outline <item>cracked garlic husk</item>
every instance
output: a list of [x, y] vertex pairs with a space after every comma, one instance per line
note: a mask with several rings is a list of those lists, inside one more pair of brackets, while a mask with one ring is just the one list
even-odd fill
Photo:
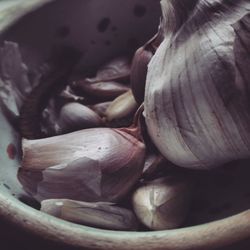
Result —
[[153, 230], [158, 230], [171, 229], [179, 227], [184, 221], [186, 217], [188, 212], [191, 199], [191, 186], [190, 182], [182, 177], [168, 176], [151, 181], [142, 186], [137, 189], [133, 195], [133, 206], [135, 213], [140, 221], [149, 228]]
[[64, 199], [52, 199], [42, 201], [41, 206], [41, 211], [62, 219], [79, 224], [89, 226], [106, 229], [115, 230], [128, 230], [134, 231], [138, 229], [138, 222], [133, 212], [127, 209], [119, 207], [114, 204], [105, 202], [90, 203]]
[[188, 168], [203, 169], [208, 169], [219, 166], [232, 160], [250, 158], [250, 117], [248, 92], [250, 65], [249, 51], [250, 47], [250, 1], [241, 1], [234, 5], [229, 1], [216, 0], [211, 1], [181, 0], [162, 0], [164, 39], [150, 63], [148, 70], [145, 95], [145, 106], [146, 122], [149, 134], [154, 143], [162, 154], [176, 165]]
[[145, 146], [141, 134], [141, 129], [139, 120], [141, 116], [137, 111], [136, 122], [137, 124], [127, 128], [112, 129], [108, 128], [95, 128], [87, 129], [63, 135], [37, 140], [31, 140], [23, 139], [22, 144], [23, 155], [22, 166], [19, 170], [18, 177], [25, 190], [39, 201], [46, 199], [61, 198], [93, 202], [100, 201], [116, 201], [125, 196], [139, 179], [141, 177], [145, 158]]

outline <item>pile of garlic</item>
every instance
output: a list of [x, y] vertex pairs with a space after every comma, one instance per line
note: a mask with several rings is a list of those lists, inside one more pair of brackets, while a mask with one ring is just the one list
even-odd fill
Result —
[[68, 70], [73, 65], [63, 65], [65, 74], [50, 73], [41, 80], [48, 81], [34, 89], [24, 105], [20, 117], [20, 129], [24, 138], [22, 142], [23, 152], [22, 165], [18, 173], [18, 177], [27, 193], [41, 203], [41, 210], [57, 217], [80, 224], [109, 229], [122, 230], [136, 230], [141, 229], [140, 223], [152, 230], [159, 230], [179, 227], [184, 224], [192, 199], [193, 180], [188, 173], [172, 174], [170, 161], [177, 166], [173, 168], [184, 168], [201, 170], [214, 168], [233, 160], [250, 158], [250, 113], [248, 107], [248, 92], [250, 64], [250, 2], [246, 0], [236, 2], [219, 0], [161, 0], [163, 16], [158, 32], [150, 41], [136, 51], [132, 60], [128, 57], [115, 58], [97, 70], [95, 76], [74, 81], [43, 106], [43, 98], [54, 84], [65, 80]]

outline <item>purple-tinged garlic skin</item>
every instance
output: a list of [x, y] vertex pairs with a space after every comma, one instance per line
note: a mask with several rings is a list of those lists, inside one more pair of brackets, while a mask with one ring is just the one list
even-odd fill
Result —
[[150, 51], [143, 47], [140, 47], [136, 52], [133, 59], [131, 71], [131, 87], [134, 97], [138, 104], [142, 103], [144, 100], [145, 88], [147, 73], [148, 69], [148, 65], [153, 56], [153, 52]]
[[100, 116], [88, 107], [81, 104], [79, 103], [74, 102], [66, 104], [61, 108], [61, 109], [59, 117], [59, 124], [61, 128], [61, 132], [65, 133], [66, 132], [71, 132], [82, 129], [99, 127], [102, 126], [102, 120]]
[[23, 155], [22, 166], [19, 171], [18, 176], [25, 190], [33, 196], [39, 201], [46, 199], [59, 198], [64, 198], [85, 201], [114, 201], [118, 200], [129, 192], [132, 187], [138, 180], [142, 174], [145, 157], [145, 144], [129, 133], [128, 129], [93, 128], [82, 130], [72, 133], [39, 140], [23, 140]]
[[73, 83], [73, 87], [79, 91], [80, 91], [86, 96], [91, 96], [99, 99], [103, 101], [111, 101], [129, 90], [129, 87], [122, 83], [128, 84], [130, 79], [130, 71], [131, 65], [130, 61], [128, 57], [117, 57], [103, 65], [103, 66], [99, 68], [95, 77], [82, 79]]
[[148, 66], [151, 60], [157, 49], [163, 40], [163, 35], [162, 24], [160, 23], [158, 31], [156, 35], [152, 38], [143, 46], [138, 49], [135, 53], [132, 62], [130, 78], [131, 87], [134, 97], [138, 104], [140, 104], [144, 102], [145, 89], [147, 73], [148, 71]]
[[75, 83], [75, 87], [81, 91], [82, 91], [84, 95], [93, 97], [98, 98], [102, 100], [109, 101], [123, 94], [129, 90], [129, 87], [123, 84], [119, 83], [115, 81], [110, 81], [104, 82], [106, 81], [102, 81], [95, 83], [89, 83], [88, 81], [84, 80], [80, 80]]

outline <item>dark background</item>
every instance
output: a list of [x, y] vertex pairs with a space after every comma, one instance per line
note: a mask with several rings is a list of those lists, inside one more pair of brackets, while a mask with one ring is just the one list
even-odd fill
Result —
[[[2, 219], [0, 217], [0, 250], [74, 250], [78, 249], [76, 248], [71, 248], [73, 247], [59, 245], [55, 243], [51, 243], [41, 239], [33, 235], [31, 235], [24, 231], [17, 228], [13, 225], [11, 225]], [[221, 248], [216, 250], [250, 250], [250, 239], [243, 242], [241, 242], [229, 247], [221, 249]]]

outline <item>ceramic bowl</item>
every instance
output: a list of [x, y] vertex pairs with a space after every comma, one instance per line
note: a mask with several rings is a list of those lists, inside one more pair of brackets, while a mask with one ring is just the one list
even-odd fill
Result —
[[[97, 229], [74, 224], [47, 215], [35, 209], [32, 202], [23, 190], [16, 177], [21, 157], [19, 133], [9, 122], [3, 110], [1, 109], [0, 120], [0, 215], [18, 226], [43, 238], [83, 248], [95, 249], [146, 250], [209, 249], [226, 245], [250, 237], [250, 214], [249, 210], [250, 192], [248, 162], [234, 163], [234, 167], [215, 177], [212, 173], [201, 175], [200, 188], [196, 192], [190, 215], [184, 228], [155, 232], [119, 232]], [[13, 41], [19, 44], [23, 59], [29, 68], [36, 68], [49, 56], [54, 47], [62, 45], [69, 45], [81, 51], [83, 55], [79, 69], [99, 65], [114, 55], [134, 49], [142, 44], [156, 32], [160, 16], [160, 5], [159, 0], [59, 0], [43, 0], [23, 1], [3, 1], [2, 9], [0, 15], [0, 23], [1, 41]]]

